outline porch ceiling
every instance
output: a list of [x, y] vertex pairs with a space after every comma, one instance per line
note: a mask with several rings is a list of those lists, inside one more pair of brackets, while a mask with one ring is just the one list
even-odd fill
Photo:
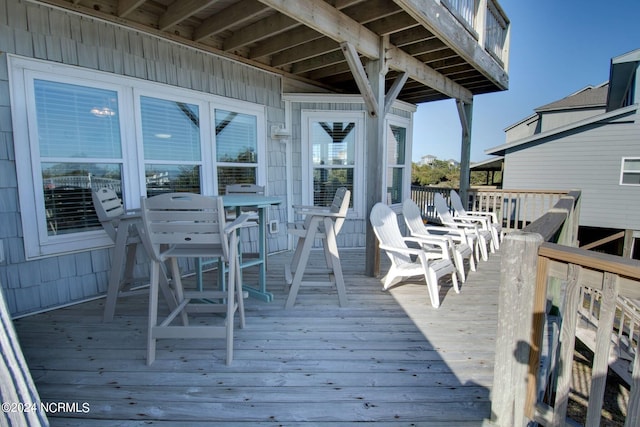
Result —
[[[34, 2], [52, 5], [157, 35], [179, 43], [232, 58], [285, 76], [288, 91], [320, 91], [353, 94], [359, 91], [340, 44], [347, 41], [356, 48], [363, 62], [380, 57], [381, 46], [388, 36], [384, 51], [389, 71], [386, 77], [388, 90], [399, 73], [406, 71], [409, 77], [398, 96], [399, 100], [416, 103], [455, 98], [469, 102], [473, 95], [504, 90], [509, 86], [506, 67], [481, 48], [475, 35], [459, 22], [448, 9], [439, 2], [410, 0], [168, 0], [43, 0]], [[314, 85], [313, 89], [299, 82]]]

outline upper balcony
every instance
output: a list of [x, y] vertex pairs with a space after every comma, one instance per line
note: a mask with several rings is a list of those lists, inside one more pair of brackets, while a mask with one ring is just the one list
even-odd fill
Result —
[[[398, 96], [399, 100], [415, 104], [454, 97], [469, 103], [473, 95], [508, 89], [508, 66], [510, 21], [495, 0], [305, 0], [297, 1], [271, 0], [210, 0], [206, 1], [142, 0], [104, 0], [97, 3], [92, 0], [41, 0], [34, 3], [45, 3], [142, 31], [188, 46], [232, 58], [283, 75], [285, 92], [309, 92], [358, 93], [358, 88], [341, 47], [345, 43], [352, 44], [364, 62], [384, 58], [389, 71], [386, 75], [388, 89], [399, 74], [406, 72], [408, 78]], [[161, 63], [163, 52], [145, 52]], [[93, 32], [99, 37], [97, 26]]]

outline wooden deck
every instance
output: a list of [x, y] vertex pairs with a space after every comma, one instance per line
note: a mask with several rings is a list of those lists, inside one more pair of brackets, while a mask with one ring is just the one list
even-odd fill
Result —
[[[234, 362], [226, 367], [222, 340], [162, 340], [158, 342], [157, 361], [149, 368], [145, 363], [147, 300], [145, 295], [119, 300], [114, 322], [102, 323], [103, 298], [14, 321], [24, 353], [43, 402], [79, 403], [80, 412], [48, 414], [52, 426], [110, 426], [321, 425], [332, 426], [374, 421], [382, 425], [478, 426], [490, 415], [490, 393], [492, 385], [497, 315], [500, 254], [492, 254], [488, 262], [480, 262], [479, 271], [472, 273], [458, 296], [449, 283], [442, 283], [440, 309], [431, 308], [424, 281], [409, 281], [383, 293], [380, 280], [364, 276], [364, 250], [341, 250], [341, 255], [350, 305], [340, 309], [335, 290], [320, 288], [301, 288], [294, 310], [284, 310], [283, 265], [289, 260], [290, 252], [269, 257], [269, 290], [275, 293], [275, 302], [267, 303], [251, 298], [246, 300], [247, 328], [236, 330]], [[313, 254], [314, 260], [321, 261], [320, 252]]]

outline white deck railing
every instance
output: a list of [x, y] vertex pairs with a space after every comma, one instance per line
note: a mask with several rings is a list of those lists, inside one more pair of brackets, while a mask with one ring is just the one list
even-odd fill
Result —
[[497, 1], [491, 0], [441, 0], [442, 3], [457, 19], [478, 41], [484, 48], [490, 54], [506, 68], [509, 37], [509, 22], [507, 16], [502, 10]]
[[[587, 341], [595, 354], [592, 365], [585, 426], [600, 426], [608, 367], [615, 361], [621, 362], [623, 350], [626, 358], [627, 379], [631, 388], [625, 426], [636, 426], [640, 417], [640, 368], [637, 303], [640, 299], [640, 262], [576, 248], [580, 200], [580, 192], [571, 192], [559, 200], [550, 211], [522, 231], [507, 233], [502, 246], [501, 288], [492, 402], [492, 426], [526, 426], [532, 421], [547, 426], [564, 426], [567, 421], [567, 407], [571, 385], [574, 348], [576, 338]], [[554, 323], [560, 325], [555, 334], [549, 325]], [[580, 334], [591, 330], [591, 337]], [[549, 322], [553, 317], [559, 323]]]
[[[468, 192], [469, 200], [466, 209], [485, 212], [495, 212], [502, 222], [504, 232], [522, 229], [542, 216], [554, 206], [562, 196], [566, 195], [568, 191], [546, 190], [513, 190], [472, 188]], [[441, 193], [448, 202], [449, 198], [450, 188], [412, 186], [411, 197], [420, 207], [425, 219], [432, 222], [438, 222], [437, 216], [433, 208], [434, 193]]]

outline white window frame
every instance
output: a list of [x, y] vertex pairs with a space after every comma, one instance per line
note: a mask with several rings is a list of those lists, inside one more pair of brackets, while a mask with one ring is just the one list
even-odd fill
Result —
[[[8, 54], [9, 84], [18, 189], [26, 260], [106, 247], [113, 244], [103, 230], [95, 230], [52, 236], [47, 234], [41, 168], [41, 162], [35, 118], [35, 99], [33, 95], [33, 78], [40, 78], [44, 80], [115, 90], [118, 94], [122, 150], [122, 179], [124, 204], [128, 208], [139, 207], [140, 197], [145, 191], [144, 159], [140, 126], [139, 96], [143, 94], [157, 98], [176, 99], [202, 106], [201, 116], [201, 193], [207, 195], [217, 195], [217, 180], [215, 152], [215, 137], [212, 133], [215, 108], [257, 115], [258, 167], [256, 174], [257, 185], [266, 185], [266, 110], [265, 106], [129, 77]], [[104, 162], [111, 159], [100, 159], [86, 158], [87, 162]]]
[[311, 148], [310, 127], [312, 122], [319, 121], [352, 121], [356, 123], [354, 130], [355, 134], [355, 154], [353, 191], [351, 197], [353, 201], [353, 208], [349, 208], [348, 215], [357, 218], [362, 218], [364, 215], [364, 201], [365, 197], [364, 174], [364, 162], [365, 128], [366, 124], [364, 111], [356, 111], [317, 110], [301, 110], [301, 134], [302, 142], [301, 153], [302, 159], [301, 163], [302, 171], [302, 205], [313, 205], [313, 163], [311, 153]]
[[639, 174], [640, 176], [640, 171], [626, 171], [625, 168], [625, 163], [627, 160], [640, 161], [640, 157], [623, 157], [621, 160], [621, 168], [619, 185], [626, 186], [640, 186], [640, 184], [634, 184], [624, 183], [623, 181], [625, 173], [626, 174]]
[[[389, 135], [391, 125], [406, 128], [405, 154], [404, 165], [389, 165], [388, 150], [384, 150], [385, 156], [384, 160], [385, 168], [385, 172], [383, 176], [382, 200], [386, 202], [387, 198], [387, 194], [386, 190], [391, 183], [387, 182], [387, 172], [389, 168], [404, 168], [403, 175], [403, 183], [401, 200], [404, 200], [410, 197], [411, 169], [412, 138], [413, 132], [411, 119], [393, 115], [388, 115], [385, 124], [385, 129], [389, 130], [389, 132], [385, 132], [385, 138]], [[385, 139], [385, 147], [388, 147], [389, 141]], [[394, 204], [390, 206], [400, 206], [402, 202]]]

